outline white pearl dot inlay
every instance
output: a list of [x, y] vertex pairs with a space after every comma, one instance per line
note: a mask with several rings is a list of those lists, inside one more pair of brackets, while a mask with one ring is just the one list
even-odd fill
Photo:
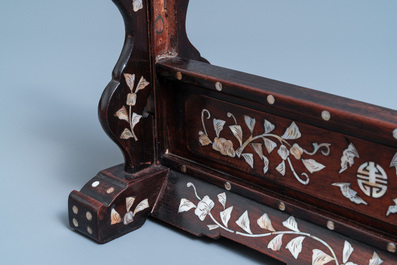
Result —
[[98, 186], [100, 183], [99, 181], [96, 181], [92, 183], [92, 187], [94, 187], [94, 188]]

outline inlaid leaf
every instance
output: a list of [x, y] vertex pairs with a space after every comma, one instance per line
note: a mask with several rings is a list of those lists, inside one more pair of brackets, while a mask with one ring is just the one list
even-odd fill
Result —
[[144, 210], [145, 209], [149, 208], [149, 206], [148, 199], [144, 199], [146, 200], [141, 201], [137, 206], [134, 211], [134, 215], [135, 214], [139, 212]]
[[125, 129], [124, 130], [120, 136], [121, 139], [126, 140], [130, 138], [133, 138], [134, 137], [131, 131], [127, 128]]
[[333, 258], [327, 254], [322, 251], [318, 249], [314, 249], [313, 252], [312, 261], [312, 265], [323, 265], [333, 260], [335, 259]]
[[396, 153], [393, 158], [390, 164], [390, 168], [393, 167], [395, 167], [396, 169], [396, 174], [397, 176], [397, 153]]
[[258, 226], [264, 229], [274, 232], [276, 231], [273, 227], [270, 219], [267, 214], [268, 213], [266, 213], [262, 215], [257, 221]]
[[208, 225], [206, 226], [210, 229], [208, 230], [214, 230], [219, 228], [219, 226], [215, 224], [211, 224], [213, 225]]
[[349, 259], [351, 255], [354, 250], [354, 249], [348, 241], [346, 241], [344, 242], [343, 255], [343, 263], [346, 263]]
[[297, 139], [301, 137], [301, 134], [298, 127], [295, 122], [292, 122], [290, 126], [286, 129], [285, 133], [281, 137], [286, 140], [293, 140]]
[[251, 143], [251, 145], [255, 151], [259, 156], [262, 160], [263, 154], [262, 144], [260, 143]]
[[263, 156], [262, 158], [264, 162], [263, 173], [266, 174], [268, 172], [269, 168], [269, 161], [267, 157]]
[[180, 202], [178, 213], [186, 212], [190, 210], [191, 209], [196, 207], [196, 205], [190, 201], [184, 198], [182, 198]]
[[340, 189], [344, 197], [348, 198], [351, 201], [357, 204], [363, 204], [367, 205], [367, 204], [362, 198], [358, 196], [356, 191], [352, 190], [350, 187], [350, 183], [332, 183], [333, 186], [338, 186]]
[[233, 206], [230, 207], [221, 212], [220, 213], [220, 217], [222, 221], [226, 228], [227, 226], [228, 228], [228, 223], [230, 219], [233, 208]]
[[357, 204], [362, 204], [367, 205], [369, 204], [360, 197], [361, 196], [356, 195], [354, 196], [349, 198], [351, 201]]
[[248, 214], [248, 211], [245, 211], [236, 222], [236, 224], [240, 227], [245, 231], [250, 234], [252, 234], [250, 227], [250, 222]]
[[348, 169], [349, 165], [351, 167], [354, 163], [354, 159], [355, 157], [359, 158], [359, 154], [353, 143], [350, 143], [347, 149], [344, 150], [341, 159], [341, 168], [339, 172], [340, 173], [341, 173], [347, 169]]
[[292, 216], [290, 216], [287, 220], [282, 223], [283, 225], [284, 226], [289, 229], [296, 232], [300, 232], [298, 228], [298, 225], [294, 217]]
[[265, 119], [264, 124], [265, 133], [269, 133], [275, 129], [275, 125], [270, 122], [269, 121]]
[[132, 74], [124, 73], [124, 76], [128, 87], [130, 88], [131, 92], [133, 92], [135, 80], [135, 74]]
[[142, 75], [141, 77], [136, 88], [135, 94], [136, 93], [141, 90], [143, 90], [147, 85], [148, 87], [149, 83]]
[[255, 118], [252, 118], [246, 115], [244, 115], [244, 118], [245, 122], [251, 133], [252, 135], [253, 133], [253, 132], [255, 125], [256, 122]]
[[133, 0], [133, 8], [134, 12], [136, 12], [143, 8], [143, 5], [142, 0]]
[[127, 197], [126, 200], [126, 211], [129, 212], [135, 200], [135, 197]]
[[213, 124], [216, 134], [217, 137], [219, 138], [220, 133], [223, 129], [225, 122], [225, 121], [217, 119], [213, 119]]
[[128, 122], [129, 121], [128, 112], [125, 106], [122, 107], [122, 108], [118, 110], [115, 114], [115, 116], [121, 120], [124, 120]]
[[287, 149], [285, 145], [281, 145], [277, 152], [279, 155], [283, 160], [286, 160], [289, 155], [289, 150]]
[[217, 195], [219, 201], [222, 205], [225, 210], [226, 204], [227, 197], [225, 192], [221, 193]]
[[253, 154], [247, 153], [243, 153], [242, 155], [245, 160], [250, 166], [252, 168], [253, 168], [254, 160], [253, 158]]
[[314, 173], [315, 172], [320, 171], [325, 168], [325, 166], [319, 163], [312, 159], [302, 159], [302, 161], [303, 163], [310, 173]]
[[305, 238], [304, 236], [300, 236], [298, 237], [297, 237], [292, 240], [287, 244], [286, 249], [288, 249], [295, 259], [298, 259], [298, 257], [302, 250], [302, 243]]
[[139, 122], [142, 117], [141, 115], [135, 113], [135, 112], [132, 114], [131, 125], [132, 123], [132, 128], [134, 128]]
[[380, 258], [376, 252], [374, 252], [372, 258], [371, 260], [370, 258], [369, 265], [379, 265], [384, 262], [382, 261], [384, 260], [380, 259]]
[[204, 132], [200, 131], [199, 132], [199, 141], [201, 146], [206, 146], [210, 144], [211, 143], [213, 142], [209, 139], [209, 138]]
[[236, 137], [240, 144], [240, 146], [242, 145], [243, 137], [242, 129], [240, 125], [232, 125], [228, 127], [230, 128], [230, 129], [235, 137]]
[[283, 176], [285, 176], [286, 172], [286, 167], [284, 159], [276, 168], [277, 171]]
[[269, 242], [267, 247], [273, 250], [273, 251], [277, 251], [280, 250], [281, 246], [282, 246], [282, 242], [283, 234], [280, 234], [278, 235]]
[[264, 137], [263, 139], [264, 141], [265, 146], [269, 154], [277, 147], [277, 144], [273, 141], [269, 139]]
[[119, 213], [113, 208], [112, 207], [111, 214], [111, 225], [113, 225], [121, 222], [121, 217]]
[[290, 148], [290, 152], [295, 158], [295, 159], [299, 160], [301, 159], [301, 155], [302, 155], [304, 151], [298, 144], [294, 143], [292, 147]]
[[396, 204], [394, 205], [389, 206], [387, 211], [386, 216], [390, 216], [388, 215], [397, 213], [397, 198], [396, 198], [392, 200], [394, 201], [393, 202]]

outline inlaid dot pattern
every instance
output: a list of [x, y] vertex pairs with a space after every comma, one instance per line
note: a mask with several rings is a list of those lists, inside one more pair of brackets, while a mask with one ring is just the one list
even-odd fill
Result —
[[92, 214], [91, 213], [87, 211], [86, 213], [86, 217], [88, 221], [92, 221]]
[[182, 76], [183, 77], [181, 72], [177, 72], [176, 74], [176, 78], [179, 80], [182, 80]]
[[99, 181], [95, 181], [90, 185], [95, 188], [96, 187], [101, 183]]
[[334, 222], [330, 221], [328, 221], [327, 224], [327, 228], [330, 230], [334, 230], [335, 228]]
[[87, 227], [87, 232], [90, 234], [94, 233], [93, 232], [91, 227]]
[[273, 105], [275, 102], [275, 97], [273, 95], [269, 95], [268, 94], [267, 99], [268, 104]]
[[78, 207], [75, 205], [73, 205], [72, 210], [74, 214], [78, 214]]
[[394, 253], [396, 252], [396, 245], [393, 243], [389, 243], [387, 249], [389, 252]]
[[108, 188], [106, 192], [109, 194], [113, 193], [114, 191], [114, 187], [110, 187], [109, 190]]
[[79, 226], [79, 224], [76, 218], [73, 218], [72, 221], [74, 226], [77, 227]]
[[322, 111], [322, 112], [321, 116], [323, 120], [328, 121], [331, 119], [331, 115], [329, 111], [326, 110]]
[[222, 87], [223, 89], [222, 84], [223, 83], [218, 82], [216, 82], [215, 87], [217, 91], [222, 91]]
[[279, 210], [284, 211], [285, 211], [286, 207], [284, 203], [282, 202], [280, 202], [279, 205]]

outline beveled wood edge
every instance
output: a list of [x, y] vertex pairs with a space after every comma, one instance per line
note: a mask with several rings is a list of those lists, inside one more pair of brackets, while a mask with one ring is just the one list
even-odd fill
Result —
[[[198, 61], [176, 57], [161, 60], [156, 63], [156, 69], [157, 77], [170, 79], [177, 82], [195, 85], [219, 93], [220, 95], [237, 97], [257, 104], [249, 107], [264, 110], [269, 113], [299, 121], [318, 127], [350, 135], [362, 139], [392, 147], [397, 147], [397, 111], [390, 109], [342, 97], [319, 91], [245, 73], [204, 63]], [[322, 115], [326, 110], [332, 117], [326, 121]], [[218, 91], [216, 87], [217, 82], [222, 84], [222, 90]], [[274, 101], [270, 107], [266, 108], [270, 99]], [[365, 132], [356, 128], [366, 128]]]

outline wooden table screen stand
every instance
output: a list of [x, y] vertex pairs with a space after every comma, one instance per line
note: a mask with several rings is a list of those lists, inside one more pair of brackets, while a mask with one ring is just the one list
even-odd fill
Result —
[[112, 79], [104, 91], [99, 104], [99, 117], [103, 128], [124, 154], [125, 163], [100, 172], [80, 190], [70, 193], [68, 210], [70, 227], [102, 244], [138, 228], [151, 216], [196, 235], [213, 238], [226, 237], [288, 264], [397, 264], [396, 250], [397, 236], [397, 112], [392, 110], [268, 79], [210, 65], [188, 41], [185, 30], [185, 23], [188, 0], [114, 0], [124, 18], [126, 33], [125, 45], [113, 72]]

